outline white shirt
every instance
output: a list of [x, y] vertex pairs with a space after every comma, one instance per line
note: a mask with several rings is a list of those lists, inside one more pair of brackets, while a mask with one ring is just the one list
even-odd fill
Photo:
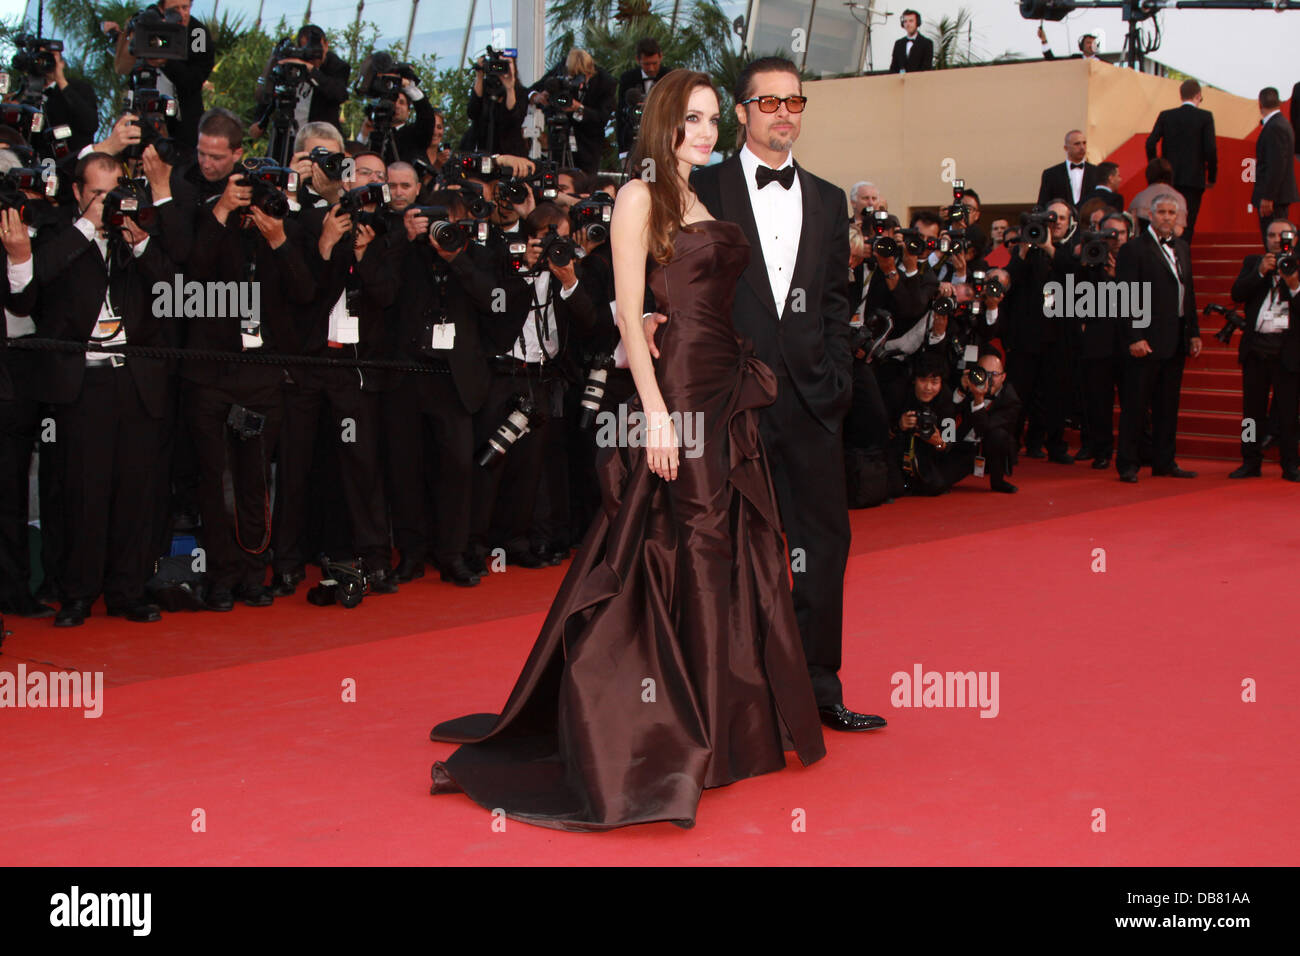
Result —
[[[119, 345], [128, 343], [124, 319], [111, 304], [111, 292], [106, 289], [104, 302], [102, 302], [96, 328], [96, 338], [100, 335], [100, 329], [110, 327], [115, 322], [118, 326], [116, 332], [102, 342], [107, 345]], [[90, 222], [83, 217], [78, 219], [74, 225], [86, 238], [94, 243], [103, 262], [108, 263], [108, 244], [106, 239], [102, 237]], [[122, 354], [99, 351], [87, 351], [85, 355], [86, 359], [101, 359]], [[147, 236], [142, 242], [132, 248], [133, 255], [138, 259], [144, 252], [149, 240]]]
[[1255, 330], [1260, 333], [1267, 334], [1287, 331], [1289, 327], [1290, 308], [1282, 303], [1279, 288], [1275, 283], [1270, 290], [1269, 294], [1262, 303], [1256, 318]]
[[643, 69], [641, 72], [641, 80], [644, 92], [648, 94], [657, 77], [650, 77]]
[[[34, 277], [34, 255], [21, 263], [8, 263], [7, 275], [10, 292], [15, 295], [24, 291]], [[14, 338], [35, 333], [35, 323], [31, 316], [18, 316], [6, 309], [4, 314], [8, 337]], [[35, 231], [33, 227], [27, 226], [29, 237], [34, 237]]]
[[1260, 121], [1261, 126], [1265, 125], [1273, 116], [1280, 115], [1281, 109], [1274, 109], [1262, 117]]
[[[524, 278], [530, 286], [536, 303], [541, 303], [530, 310], [525, 320], [521, 334], [508, 354], [514, 358], [533, 363], [553, 361], [559, 350], [559, 340], [557, 322], [553, 305], [548, 299], [549, 283], [552, 275], [548, 269], [535, 276], [528, 276]], [[538, 337], [538, 324], [546, 326], [544, 353]], [[567, 299], [577, 287], [576, 283], [569, 288], [560, 290], [560, 298]]]
[[1160, 242], [1160, 238], [1152, 226], [1148, 226], [1148, 231], [1156, 241], [1168, 265], [1178, 282], [1179, 294], [1179, 317], [1184, 313], [1184, 285], [1181, 277], [1174, 249]]
[[[757, 187], [756, 172], [760, 165], [767, 165], [746, 147], [740, 150], [740, 160], [778, 317], [782, 317], [789, 293], [797, 255], [802, 225], [802, 197], [800, 181], [797, 174], [790, 189], [786, 190], [778, 182], [770, 182], [762, 191]], [[792, 154], [788, 153], [785, 160], [778, 169], [783, 169], [793, 164]]]
[[[1072, 168], [1071, 162], [1067, 160], [1067, 172], [1071, 188], [1073, 203], [1077, 206], [1080, 199], [1082, 188], [1082, 183], [1085, 170], [1082, 168]], [[1086, 164], [1086, 157], [1083, 163]]]

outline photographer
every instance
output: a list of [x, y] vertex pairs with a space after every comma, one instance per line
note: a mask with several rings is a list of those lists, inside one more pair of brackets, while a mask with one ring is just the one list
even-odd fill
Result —
[[[300, 225], [290, 216], [287, 189], [291, 172], [265, 160], [229, 174], [222, 194], [198, 213], [193, 255], [186, 264], [186, 278], [239, 285], [239, 307], [186, 324], [185, 348], [231, 352], [232, 361], [185, 360], [181, 367], [184, 418], [196, 450], [199, 469], [200, 540], [207, 557], [205, 606], [212, 611], [230, 611], [237, 599], [252, 607], [269, 606], [274, 598], [265, 584], [270, 537], [271, 458], [281, 430], [283, 367], [242, 363], [233, 358], [240, 354], [288, 351], [293, 339], [293, 311], [310, 303], [315, 282], [303, 256]], [[200, 151], [206, 137], [200, 126]]]
[[527, 109], [527, 91], [518, 78], [516, 61], [512, 51], [496, 51], [489, 48], [488, 53], [475, 62], [474, 82], [467, 107], [467, 116], [470, 125], [460, 144], [461, 151], [497, 153], [525, 156], [529, 150], [522, 128]]
[[[314, 497], [308, 486], [321, 412], [326, 408], [340, 469], [340, 478], [351, 531], [351, 554], [364, 562], [371, 593], [394, 593], [385, 498], [378, 463], [379, 391], [387, 385], [386, 374], [370, 369], [291, 366], [284, 394], [284, 416], [279, 447], [273, 551], [273, 595], [290, 596], [304, 577], [306, 504]], [[356, 358], [384, 357], [384, 310], [396, 292], [389, 259], [370, 247], [375, 240], [376, 203], [371, 194], [381, 193], [385, 166], [376, 154], [361, 154], [353, 160], [354, 181], [332, 180], [326, 169], [344, 171], [341, 136], [329, 139], [321, 126], [319, 135], [300, 139], [300, 151], [327, 182], [319, 184], [322, 198], [338, 196], [337, 202], [304, 208], [300, 215], [307, 262], [317, 285], [310, 304], [296, 312], [292, 341], [285, 350], [291, 354]], [[365, 194], [344, 191], [347, 186], [368, 190]]]
[[946, 431], [951, 438], [956, 425], [956, 410], [944, 385], [945, 369], [943, 360], [936, 354], [924, 353], [917, 357], [912, 374], [912, 389], [905, 399], [895, 423], [893, 467], [901, 471], [903, 486], [907, 494], [933, 496], [946, 493], [955, 481], [969, 473], [968, 461], [953, 456], [953, 443], [943, 437]]
[[[59, 49], [49, 49], [38, 55], [31, 66], [39, 70], [42, 65], [51, 66], [39, 78], [43, 97], [44, 129], [50, 131], [61, 126], [68, 126], [69, 136], [60, 143], [73, 157], [92, 142], [98, 126], [97, 101], [93, 87], [84, 79], [70, 80], [66, 74], [66, 63]], [[42, 141], [42, 136], [31, 136], [32, 143], [42, 155], [57, 159]], [[11, 84], [18, 82], [18, 77], [11, 77]]]
[[183, 28], [183, 34], [177, 38], [177, 45], [186, 51], [186, 57], [178, 59], [145, 59], [146, 64], [161, 70], [157, 86], [159, 93], [177, 100], [178, 116], [167, 123], [172, 136], [182, 146], [194, 148], [197, 141], [197, 129], [203, 110], [202, 88], [215, 66], [216, 47], [212, 35], [204, 23], [190, 16], [191, 0], [162, 0], [144, 11], [128, 23], [125, 32], [116, 22], [104, 21], [100, 27], [111, 36], [116, 35], [116, 69], [121, 75], [131, 74], [139, 59], [130, 52], [132, 34], [160, 22], [176, 24]]
[[527, 218], [523, 227], [528, 239], [524, 262], [530, 308], [517, 340], [506, 352], [488, 359], [493, 373], [487, 399], [475, 419], [476, 439], [481, 447], [516, 405], [518, 395], [527, 395], [535, 411], [530, 418], [530, 431], [516, 441], [504, 458], [483, 470], [475, 486], [470, 542], [471, 570], [495, 547], [504, 546], [507, 563], [532, 568], [548, 566], [562, 560], [554, 539], [568, 535], [568, 486], [565, 472], [553, 480], [548, 495], [549, 519], [539, 524], [534, 513], [545, 460], [564, 462], [564, 373], [560, 359], [573, 327], [593, 329], [597, 321], [594, 304], [578, 280], [568, 215], [554, 203], [542, 203]]
[[665, 67], [662, 62], [662, 51], [659, 43], [654, 37], [646, 36], [637, 41], [634, 58], [637, 65], [621, 74], [618, 81], [616, 102], [618, 111], [616, 122], [616, 137], [621, 160], [632, 149], [639, 127], [639, 111], [654, 84], [671, 71], [671, 67]]
[[433, 125], [430, 137], [422, 149], [413, 157], [409, 157], [408, 161], [414, 165], [423, 185], [431, 183], [433, 178], [440, 175], [446, 163], [451, 156], [451, 148], [445, 144], [445, 117], [441, 110], [433, 108]]
[[599, 169], [606, 141], [605, 128], [614, 109], [616, 90], [614, 80], [584, 49], [571, 49], [565, 60], [554, 67], [529, 89], [528, 100], [543, 109], [546, 115], [549, 158], [563, 166], [574, 166], [592, 175]]
[[1242, 304], [1246, 323], [1237, 356], [1242, 369], [1243, 395], [1243, 418], [1255, 422], [1254, 441], [1241, 441], [1243, 464], [1228, 476], [1232, 478], [1260, 477], [1263, 457], [1262, 437], [1268, 417], [1270, 391], [1280, 427], [1279, 446], [1283, 476], [1287, 481], [1300, 481], [1300, 459], [1297, 455], [1297, 384], [1300, 374], [1300, 315], [1293, 316], [1294, 303], [1300, 300], [1300, 272], [1297, 268], [1296, 229], [1289, 221], [1275, 220], [1269, 224], [1264, 254], [1245, 256], [1240, 273], [1231, 288], [1232, 301]]
[[[492, 381], [486, 356], [508, 349], [523, 328], [529, 293], [522, 279], [507, 269], [506, 256], [473, 241], [457, 225], [470, 214], [463, 194], [445, 189], [429, 194], [427, 206], [406, 209], [409, 242], [404, 245], [398, 306], [388, 314], [399, 323], [394, 334], [399, 356], [430, 368], [427, 373], [402, 373], [394, 390], [386, 396], [385, 431], [393, 493], [393, 535], [401, 556], [397, 577], [407, 580], [422, 575], [424, 560], [433, 559], [443, 581], [466, 587], [478, 585], [480, 576], [467, 566], [473, 496], [482, 476], [474, 464], [475, 444], [474, 415], [482, 408]], [[430, 504], [425, 479], [426, 458], [437, 467]], [[433, 511], [436, 539], [429, 545], [429, 511]]]
[[1004, 270], [971, 269], [969, 282], [957, 284], [945, 282], [940, 283], [931, 321], [931, 335], [921, 348], [942, 355], [948, 367], [948, 380], [953, 387], [959, 387], [959, 381], [968, 367], [974, 365], [982, 351], [990, 347], [992, 340], [1001, 336], [1000, 306], [1011, 284], [1010, 275]]
[[1057, 266], [1056, 255], [1059, 246], [1069, 241], [1074, 231], [1074, 210], [1064, 199], [1049, 201], [1045, 211], [1022, 217], [1018, 250], [1006, 267], [1012, 281], [1008, 304], [1009, 372], [1024, 405], [1023, 414], [1027, 418], [1026, 455], [1032, 458], [1045, 458], [1057, 464], [1073, 464], [1064, 435], [1070, 371], [1070, 359], [1064, 321], [1046, 316], [1045, 288], [1050, 281], [1063, 282], [1064, 276]]
[[[907, 392], [910, 379], [908, 368], [909, 357], [922, 347], [931, 330], [925, 320], [938, 289], [938, 279], [926, 260], [928, 247], [937, 244], [938, 220], [932, 212], [918, 212], [913, 218], [912, 228], [905, 230], [894, 229], [892, 236], [883, 228], [873, 241], [874, 259], [870, 276], [864, 276], [863, 290], [858, 311], [865, 317], [875, 308], [887, 309], [894, 316], [894, 327], [883, 345], [880, 358], [874, 363], [875, 376], [890, 417], [896, 419]], [[873, 261], [869, 259], [863, 262], [864, 268]], [[879, 242], [885, 238], [891, 239], [892, 243]]]
[[[433, 130], [434, 116], [432, 107], [418, 87], [418, 78], [409, 64], [396, 62], [387, 52], [375, 52], [361, 63], [360, 76], [354, 91], [362, 100], [365, 117], [358, 138], [359, 146], [379, 155], [385, 163], [396, 162], [399, 158], [417, 156], [428, 142]], [[415, 113], [415, 120], [409, 123], [413, 108]]]
[[992, 492], [1016, 493], [1019, 488], [1004, 479], [1014, 460], [1017, 449], [1015, 429], [1020, 413], [1020, 402], [1013, 386], [1007, 383], [1001, 356], [994, 348], [982, 348], [976, 367], [963, 372], [960, 385], [953, 397], [961, 424], [958, 429], [961, 440], [954, 452], [954, 458], [965, 462], [959, 469], [955, 463], [952, 472], [955, 482], [969, 473], [979, 478], [987, 472]]
[[291, 48], [285, 40], [278, 44], [267, 64], [258, 88], [258, 113], [248, 132], [252, 139], [260, 138], [268, 128], [276, 106], [274, 93], [277, 85], [271, 76], [275, 66], [300, 66], [302, 71], [289, 71], [301, 75], [301, 80], [292, 86], [297, 98], [293, 101], [292, 120], [287, 129], [287, 137], [291, 139], [308, 123], [327, 122], [341, 133], [340, 109], [348, 97], [348, 84], [351, 73], [350, 65], [333, 52], [323, 30], [315, 25], [306, 25], [299, 30]]
[[171, 282], [175, 271], [158, 244], [123, 210], [106, 222], [103, 214], [110, 198], [118, 206], [120, 165], [111, 156], [93, 153], [78, 161], [73, 190], [80, 216], [74, 224], [56, 229], [34, 249], [35, 277], [40, 305], [36, 328], [38, 336], [96, 345], [85, 353], [45, 353], [37, 397], [54, 405], [67, 524], [63, 605], [54, 622], [63, 628], [82, 624], [96, 598], [103, 592], [109, 613], [136, 622], [158, 621], [159, 609], [145, 600], [144, 586], [149, 573], [150, 503], [156, 491], [149, 466], [157, 458], [160, 423], [168, 401], [166, 364], [164, 360], [123, 356], [111, 350], [116, 344], [165, 345], [170, 337], [149, 303], [153, 282]]

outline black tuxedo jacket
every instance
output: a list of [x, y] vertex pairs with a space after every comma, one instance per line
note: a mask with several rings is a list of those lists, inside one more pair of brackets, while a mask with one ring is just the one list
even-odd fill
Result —
[[[577, 147], [574, 157], [575, 167], [592, 173], [598, 169], [606, 140], [605, 131], [609, 118], [615, 109], [616, 85], [613, 77], [602, 68], [598, 68], [596, 73], [586, 81], [585, 92], [581, 99], [583, 106], [583, 119], [572, 124]], [[528, 89], [529, 93], [542, 90], [548, 78], [568, 75], [562, 60]]]
[[[842, 189], [811, 174], [795, 163], [802, 195], [803, 217], [797, 256], [790, 286], [790, 300], [802, 289], [805, 309], [797, 312], [789, 299], [779, 318], [738, 154], [717, 165], [695, 169], [691, 180], [697, 194], [713, 217], [740, 224], [751, 247], [749, 264], [737, 288], [732, 317], [738, 335], [751, 341], [758, 358], [778, 371], [783, 366], [810, 410], [831, 433], [839, 428], [852, 398], [852, 356], [850, 350], [850, 304], [847, 296], [849, 243], [847, 218], [842, 214], [847, 202]], [[765, 188], [782, 188], [776, 182]]]
[[1155, 158], [1160, 143], [1160, 155], [1173, 165], [1173, 185], [1178, 188], [1204, 188], [1215, 183], [1217, 178], [1217, 153], [1213, 113], [1197, 107], [1180, 105], [1179, 107], [1162, 111], [1146, 141], [1145, 149], [1148, 161]]
[[[1254, 329], [1256, 317], [1269, 293], [1278, 274], [1273, 270], [1266, 278], [1259, 275], [1259, 265], [1263, 255], [1257, 254], [1244, 257], [1241, 271], [1231, 289], [1232, 301], [1244, 304], [1243, 316], [1248, 324], [1239, 344], [1238, 359], [1242, 363], [1249, 346], [1257, 334]], [[1278, 287], [1283, 302], [1287, 303], [1292, 315], [1283, 343], [1282, 360], [1284, 367], [1293, 372], [1300, 371], [1300, 310], [1296, 310], [1294, 303], [1300, 300], [1300, 294], [1293, 295], [1284, 282], [1279, 282]]]
[[[124, 264], [112, 267], [111, 277], [97, 246], [70, 224], [44, 234], [33, 252], [38, 299], [36, 327], [40, 337], [85, 343], [92, 337], [106, 292], [111, 290], [112, 301], [125, 324], [128, 345], [165, 346], [172, 344], [171, 327], [177, 320], [154, 316], [152, 289], [155, 282], [173, 283], [175, 270], [157, 239], [151, 238], [139, 259], [128, 252]], [[74, 404], [80, 395], [85, 371], [85, 354], [72, 352], [41, 353], [43, 367], [37, 382], [37, 398], [52, 404]], [[133, 357], [127, 358], [127, 371], [132, 377], [144, 407], [156, 419], [166, 412], [168, 368], [165, 360]]]
[[[204, 84], [215, 66], [216, 45], [212, 34], [205, 25], [191, 16], [187, 36], [190, 47], [189, 56], [183, 60], [168, 60], [161, 69], [163, 73], [175, 86], [180, 114], [173, 128], [173, 135], [182, 144], [191, 148], [196, 147], [198, 124], [204, 112], [202, 92]], [[203, 35], [202, 52], [196, 52], [199, 43], [195, 42], [198, 35]]]
[[[348, 85], [351, 73], [350, 65], [331, 50], [326, 55], [320, 67], [309, 72], [308, 81], [313, 87], [308, 113], [308, 122], [329, 122], [341, 131], [340, 109], [349, 96]], [[263, 129], [267, 128], [271, 108], [269, 78], [271, 64], [268, 60], [263, 76], [268, 83], [260, 88], [256, 121]]]
[[[397, 308], [389, 313], [399, 324], [393, 335], [401, 357], [423, 362], [425, 355], [421, 352], [428, 323], [439, 321], [443, 309], [455, 328], [453, 347], [445, 356], [464, 410], [472, 415], [481, 408], [487, 396], [491, 378], [487, 357], [508, 351], [521, 333], [532, 300], [526, 283], [516, 275], [507, 273], [501, 259], [491, 250], [472, 243], [447, 263], [426, 243], [407, 243]], [[438, 295], [435, 274], [449, 274], [444, 302]], [[498, 287], [504, 290], [504, 311], [495, 311]]]
[[[1074, 202], [1068, 174], [1067, 162], [1063, 161], [1043, 170], [1037, 201], [1037, 205], [1044, 207], [1053, 199], [1065, 199], [1077, 208], [1079, 204]], [[1089, 194], [1100, 183], [1096, 166], [1085, 160], [1080, 193], [1081, 199]]]
[[[0, 348], [0, 401], [29, 397], [33, 394], [34, 376], [38, 353]], [[31, 316], [37, 298], [35, 281], [30, 281], [21, 293], [13, 293], [10, 289], [7, 272], [8, 259], [6, 255], [0, 255], [0, 340], [8, 341], [8, 323], [3, 313], [7, 311], [21, 317]]]
[[1132, 320], [1122, 320], [1124, 341], [1128, 345], [1145, 339], [1152, 348], [1149, 358], [1159, 361], [1187, 352], [1190, 339], [1199, 335], [1189, 247], [1180, 237], [1173, 239], [1175, 253], [1183, 279], [1185, 291], [1183, 312], [1178, 310], [1178, 282], [1156, 240], [1148, 229], [1141, 232], [1121, 248], [1117, 258], [1116, 279], [1125, 282], [1150, 282], [1150, 297], [1148, 301], [1150, 325], [1136, 328]]
[[[620, 152], [630, 151], [634, 143], [631, 124], [627, 120], [626, 108], [628, 91], [633, 88], [644, 90], [643, 80], [640, 67], [634, 67], [620, 74], [617, 89], [617, 95], [615, 103], [617, 144]], [[672, 70], [665, 65], [661, 64], [659, 72], [654, 81], [656, 83]]]
[[1267, 121], [1260, 132], [1256, 144], [1256, 179], [1251, 202], [1257, 206], [1261, 200], [1270, 199], [1276, 204], [1287, 204], [1300, 200], [1295, 175], [1294, 167], [1296, 147], [1294, 129], [1284, 115], [1279, 113]]
[[964, 438], [969, 429], [974, 429], [977, 438], [983, 440], [992, 430], [1001, 430], [1014, 435], [1021, 408], [1021, 401], [1013, 385], [1009, 382], [1005, 382], [1002, 388], [979, 411], [973, 411], [973, 401], [968, 395], [956, 406], [961, 422], [957, 432], [959, 439]]
[[46, 100], [44, 108], [46, 129], [65, 124], [69, 126], [71, 135], [66, 144], [73, 155], [94, 141], [99, 122], [95, 92], [86, 80], [70, 79], [66, 88], [61, 90], [55, 85], [46, 88]]
[[904, 70], [909, 73], [933, 69], [933, 41], [917, 33], [910, 56], [906, 52], [907, 36], [900, 38], [894, 43], [889, 71], [893, 73], [898, 73]]

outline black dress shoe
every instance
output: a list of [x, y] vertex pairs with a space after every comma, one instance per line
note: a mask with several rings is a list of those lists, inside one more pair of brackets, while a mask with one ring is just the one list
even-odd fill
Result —
[[1110, 466], [1111, 462], [1109, 457], [1102, 457], [1093, 459], [1091, 467], [1096, 470], [1107, 470]]
[[1288, 469], [1283, 469], [1282, 478], [1285, 480], [1293, 482], [1300, 482], [1300, 468], [1293, 467]]
[[1003, 480], [996, 482], [991, 482], [990, 487], [991, 491], [1008, 494], [1013, 494], [1018, 492], [1018, 487], [1011, 483]]
[[549, 565], [553, 566], [561, 563], [569, 557], [569, 549], [566, 548], [562, 549], [548, 546], [534, 551], [535, 554]]
[[515, 566], [532, 569], [550, 567], [550, 562], [536, 552], [530, 550], [521, 552], [506, 552], [506, 566]]
[[398, 592], [398, 584], [394, 572], [388, 569], [380, 568], [367, 574], [367, 581], [369, 588], [369, 593], [383, 595], [394, 594]]
[[393, 573], [397, 583], [407, 583], [415, 579], [424, 577], [425, 571], [423, 561], [403, 559], [398, 564]]
[[247, 606], [258, 608], [271, 606], [275, 600], [270, 588], [260, 585], [237, 588], [232, 594], [232, 598], [236, 597]]
[[1026, 457], [1036, 459], [1042, 459], [1047, 457], [1046, 452], [1041, 448], [1027, 448], [1024, 453]]
[[1122, 482], [1131, 483], [1137, 483], [1138, 479], [1138, 474], [1136, 469], [1131, 469], [1120, 472], [1119, 478]]
[[53, 622], [55, 627], [70, 627], [82, 625], [86, 617], [90, 615], [92, 600], [74, 599], [63, 603]]
[[488, 568], [486, 555], [477, 553], [469, 553], [464, 556], [464, 564], [471, 574], [480, 577], [488, 575]]
[[1153, 471], [1153, 476], [1160, 476], [1189, 479], [1197, 477], [1197, 472], [1183, 469], [1175, 464], [1173, 467], [1167, 470]]
[[480, 581], [479, 576], [472, 573], [463, 560], [456, 560], [440, 570], [440, 577], [442, 581], [455, 584], [462, 587], [470, 587], [478, 585]]
[[233, 610], [234, 604], [234, 597], [231, 589], [221, 588], [211, 588], [205, 598], [205, 607], [209, 610], [216, 612], [227, 612]]
[[42, 619], [55, 616], [56, 609], [32, 597], [26, 590], [22, 590], [20, 594], [11, 601], [0, 602], [0, 613], [9, 614], [25, 618]]
[[62, 599], [58, 588], [46, 581], [36, 591], [34, 597], [37, 602], [48, 604], [63, 604]]
[[1067, 465], [1072, 465], [1076, 459], [1067, 452], [1053, 452], [1048, 457], [1048, 461], [1052, 463]]
[[295, 593], [297, 585], [303, 581], [305, 575], [301, 572], [281, 572], [273, 576], [271, 591], [274, 597], [286, 597], [291, 596]]
[[151, 623], [159, 621], [161, 617], [160, 607], [142, 599], [134, 603], [125, 605], [118, 605], [107, 608], [107, 615], [114, 617], [120, 617], [135, 623]]
[[1094, 453], [1089, 448], [1081, 448], [1073, 457], [1075, 461], [1085, 461], [1094, 459]]
[[1239, 479], [1262, 476], [1262, 468], [1260, 464], [1243, 463], [1240, 467], [1229, 473], [1228, 477], [1232, 479]]
[[833, 729], [844, 731], [864, 731], [877, 729], [887, 726], [887, 721], [879, 716], [856, 713], [850, 710], [840, 703], [835, 705], [820, 707], [819, 712], [823, 724]]

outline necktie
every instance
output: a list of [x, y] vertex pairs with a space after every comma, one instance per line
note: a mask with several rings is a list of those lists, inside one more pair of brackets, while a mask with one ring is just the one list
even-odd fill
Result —
[[784, 189], [789, 190], [793, 184], [795, 173], [795, 167], [791, 165], [779, 170], [760, 165], [756, 171], [756, 180], [757, 186], [760, 190], [773, 181], [779, 182]]

